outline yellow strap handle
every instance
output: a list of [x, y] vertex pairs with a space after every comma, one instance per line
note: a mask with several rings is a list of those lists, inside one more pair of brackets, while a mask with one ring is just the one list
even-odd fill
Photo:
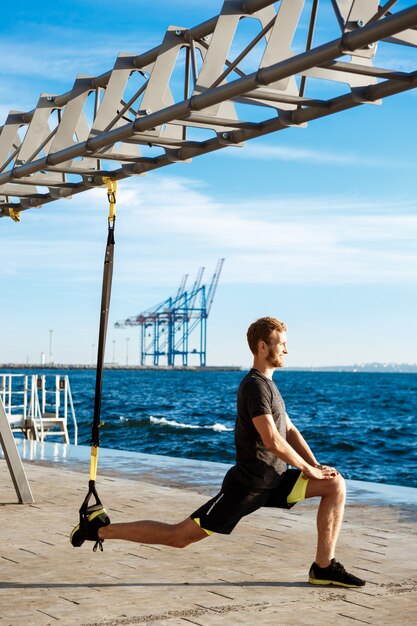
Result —
[[103, 181], [107, 186], [107, 193], [109, 204], [109, 221], [114, 221], [116, 216], [116, 201], [117, 181], [113, 181], [108, 177], [103, 177]]
[[94, 481], [96, 480], [98, 461], [98, 446], [93, 445], [91, 448], [90, 465], [90, 480]]
[[21, 220], [20, 215], [21, 211], [18, 211], [12, 208], [9, 208], [9, 215], [13, 221], [18, 222], [22, 221]]

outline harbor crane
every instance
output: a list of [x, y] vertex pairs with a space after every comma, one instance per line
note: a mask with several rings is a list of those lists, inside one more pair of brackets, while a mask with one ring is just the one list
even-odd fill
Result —
[[[207, 334], [207, 321], [213, 302], [223, 265], [225, 259], [221, 258], [218, 262], [209, 286], [201, 284], [205, 268], [201, 267], [198, 272], [193, 285], [189, 291], [186, 288], [188, 274], [184, 275], [176, 295], [167, 299], [137, 315], [116, 323], [114, 327], [119, 328], [140, 327], [140, 364], [144, 367], [147, 363], [147, 358], [151, 357], [153, 366], [159, 366], [164, 359], [167, 366], [175, 366], [177, 358], [181, 360], [181, 365], [188, 366], [190, 356], [197, 357], [201, 366], [206, 366]], [[197, 340], [197, 346], [190, 348], [190, 337]]]

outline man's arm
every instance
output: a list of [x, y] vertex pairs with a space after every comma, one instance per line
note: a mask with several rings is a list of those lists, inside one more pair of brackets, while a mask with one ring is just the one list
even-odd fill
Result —
[[294, 425], [286, 413], [286, 437], [287, 441], [291, 446], [305, 461], [314, 467], [321, 465], [317, 461], [312, 451], [302, 435]]
[[303, 458], [280, 434], [277, 429], [272, 415], [266, 414], [255, 417], [252, 421], [262, 440], [266, 448], [288, 464], [293, 466], [302, 471], [305, 476], [309, 478], [324, 479], [330, 479], [335, 473], [335, 469], [324, 467], [317, 467]]

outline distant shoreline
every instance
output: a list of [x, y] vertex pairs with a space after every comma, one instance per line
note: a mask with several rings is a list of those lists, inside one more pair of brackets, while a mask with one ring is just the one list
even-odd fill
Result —
[[[105, 363], [103, 368], [107, 370], [134, 371], [140, 370], [147, 371], [205, 371], [241, 371], [247, 368], [239, 366], [163, 366], [154, 366], [126, 365], [109, 363]], [[96, 370], [96, 365], [80, 364], [53, 364], [49, 365], [43, 364], [21, 364], [7, 363], [5, 364], [0, 364], [0, 369], [17, 370], [25, 369], [30, 370]]]
[[[362, 373], [417, 373], [417, 364], [373, 363], [363, 364], [332, 366], [325, 366], [285, 367], [283, 371], [300, 372], [339, 372]], [[125, 365], [114, 363], [106, 363], [103, 367], [107, 370], [126, 371], [130, 370], [135, 371], [244, 371], [249, 369], [249, 366], [173, 366], [155, 366]], [[95, 365], [81, 364], [33, 364], [5, 363], [0, 365], [0, 370], [37, 370], [53, 371], [60, 370], [96, 370]]]

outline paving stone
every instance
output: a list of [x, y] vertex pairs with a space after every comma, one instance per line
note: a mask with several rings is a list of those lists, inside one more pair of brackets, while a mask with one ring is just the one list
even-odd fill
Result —
[[[296, 626], [316, 624], [323, 626], [366, 624], [401, 626], [414, 624], [417, 599], [416, 552], [417, 512], [395, 506], [348, 505], [336, 557], [355, 573], [369, 581], [364, 589], [356, 590], [313, 587], [306, 582], [309, 566], [314, 559], [316, 502], [301, 503], [292, 512], [263, 509], [242, 521], [231, 536], [213, 536], [184, 550], [123, 542], [105, 542], [103, 553], [92, 553], [92, 543], [75, 550], [69, 543], [69, 533], [77, 522], [78, 510], [87, 488], [88, 476], [70, 468], [24, 463], [36, 501], [34, 505], [18, 505], [5, 461], [0, 461], [1, 496], [0, 503], [1, 543], [0, 626], [132, 626], [138, 624], [161, 626], [273, 625]], [[163, 487], [136, 479], [102, 476], [97, 481], [98, 491], [113, 521], [153, 519], [170, 522], [180, 521], [204, 501], [205, 495], [174, 487]]]

